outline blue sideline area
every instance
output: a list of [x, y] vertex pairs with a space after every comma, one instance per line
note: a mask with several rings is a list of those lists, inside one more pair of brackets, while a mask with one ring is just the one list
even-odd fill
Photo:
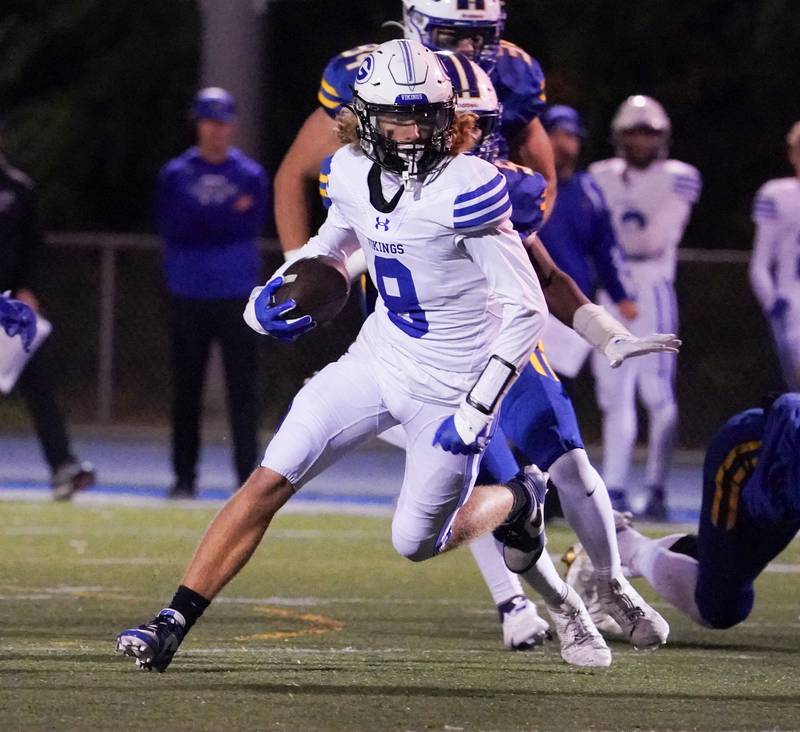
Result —
[[[110, 435], [98, 433], [83, 433], [75, 441], [75, 450], [81, 457], [94, 463], [98, 474], [98, 485], [85, 495], [95, 503], [106, 497], [113, 502], [144, 499], [156, 500], [165, 497], [172, 480], [168, 435]], [[311, 481], [292, 499], [292, 503], [307, 510], [344, 511], [361, 507], [368, 511], [389, 512], [400, 489], [404, 467], [404, 452], [375, 440], [362, 447]], [[0, 499], [41, 500], [47, 496], [50, 476], [33, 435], [0, 435]], [[700, 502], [701, 454], [678, 453], [669, 485], [671, 520], [680, 523], [696, 523]], [[223, 439], [206, 441], [199, 469], [199, 498], [205, 501], [219, 502], [227, 498], [237, 485], [230, 461], [230, 444]], [[631, 488], [641, 485], [643, 465], [637, 461], [632, 474]], [[590, 449], [591, 458], [599, 465], [599, 452]], [[634, 494], [633, 501], [635, 509], [639, 497]]]

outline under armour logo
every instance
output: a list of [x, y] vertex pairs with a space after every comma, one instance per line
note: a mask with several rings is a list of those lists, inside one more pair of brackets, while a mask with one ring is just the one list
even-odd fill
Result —
[[375, 228], [377, 229], [381, 229], [384, 231], [388, 231], [389, 227], [390, 219], [385, 217], [382, 221], [380, 217], [376, 217], [376, 221]]

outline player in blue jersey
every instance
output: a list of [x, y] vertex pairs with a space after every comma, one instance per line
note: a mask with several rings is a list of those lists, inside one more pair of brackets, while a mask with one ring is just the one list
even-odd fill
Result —
[[20, 336], [24, 349], [28, 352], [36, 334], [36, 320], [34, 312], [27, 304], [6, 295], [0, 295], [0, 326], [9, 337]]
[[[546, 210], [551, 210], [555, 197], [555, 172], [549, 139], [538, 118], [546, 106], [544, 75], [537, 61], [517, 46], [501, 39], [505, 17], [500, 0], [460, 0], [444, 3], [437, 0], [403, 0], [403, 25], [406, 38], [417, 40], [436, 50], [459, 50], [472, 57], [488, 70], [503, 107], [500, 144], [505, 157], [541, 172], [547, 181]], [[275, 178], [275, 215], [279, 238], [284, 252], [290, 252], [305, 244], [311, 233], [311, 183], [315, 182], [323, 160], [340, 146], [331, 123], [343, 106], [351, 101], [355, 75], [361, 63], [375, 48], [375, 44], [366, 44], [343, 52], [332, 58], [324, 70], [317, 98], [320, 106], [307, 118], [282, 162]]]
[[[553, 148], [558, 182], [558, 198], [552, 214], [538, 234], [556, 264], [573, 278], [586, 296], [593, 300], [599, 285], [603, 287], [624, 319], [631, 320], [637, 316], [636, 304], [623, 283], [625, 271], [605, 200], [598, 186], [588, 172], [577, 169], [584, 133], [582, 122], [576, 109], [563, 105], [549, 107], [542, 117], [542, 122], [550, 137]], [[587, 343], [554, 318], [550, 318], [546, 335], [548, 356], [557, 373], [572, 378], [581, 370], [590, 351]]]
[[[729, 419], [709, 442], [704, 462], [702, 507], [697, 535], [676, 534], [653, 540], [634, 530], [626, 516], [618, 514], [618, 538], [623, 563], [630, 576], [643, 576], [663, 599], [698, 623], [711, 628], [725, 629], [744, 621], [751, 612], [755, 597], [753, 583], [770, 561], [777, 557], [800, 530], [800, 393], [786, 393], [761, 408], [748, 409]], [[592, 589], [581, 580], [588, 563], [579, 551], [568, 572], [568, 580], [591, 598]]]
[[[506, 436], [524, 456], [526, 463], [533, 463], [550, 472], [550, 479], [559, 491], [567, 520], [595, 559], [594, 571], [598, 585], [603, 587], [603, 606], [626, 627], [626, 636], [638, 647], [655, 647], [666, 640], [668, 626], [658, 614], [645, 603], [623, 576], [617, 547], [612, 510], [605, 485], [586, 454], [571, 401], [548, 361], [540, 341], [528, 363], [508, 393], [501, 409], [500, 433], [490, 442], [479, 482], [493, 483], [501, 476], [514, 474], [516, 467], [503, 441]], [[442, 54], [442, 63], [453, 81], [458, 110], [474, 112], [480, 118], [477, 126], [482, 135], [472, 152], [495, 164], [505, 177], [512, 204], [511, 222], [526, 245], [552, 314], [586, 334], [581, 322], [586, 315], [610, 317], [586, 298], [573, 280], [555, 265], [535, 233], [542, 222], [543, 177], [529, 169], [498, 158], [495, 123], [498, 116], [498, 101], [485, 74], [466, 58], [458, 54]], [[655, 339], [650, 343], [634, 340], [615, 320], [610, 327], [621, 340], [633, 349], [622, 358], [674, 346]], [[548, 597], [548, 583], [534, 580], [531, 584], [542, 593], [561, 636], [568, 630], [553, 608], [553, 598]], [[542, 557], [539, 564], [545, 578], [549, 576], [548, 557]], [[619, 357], [607, 351], [610, 362]], [[596, 347], [606, 345], [595, 340]]]

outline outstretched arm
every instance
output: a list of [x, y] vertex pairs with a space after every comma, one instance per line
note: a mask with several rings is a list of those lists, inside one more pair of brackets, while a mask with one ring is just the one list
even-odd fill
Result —
[[559, 320], [571, 328], [575, 313], [581, 306], [590, 304], [590, 300], [585, 296], [573, 279], [556, 265], [537, 234], [532, 234], [525, 240], [524, 244], [542, 288], [550, 312]]
[[607, 357], [612, 367], [617, 367], [627, 358], [654, 352], [677, 352], [681, 343], [673, 334], [652, 334], [643, 338], [635, 337], [605, 309], [590, 302], [570, 276], [558, 268], [537, 235], [533, 234], [526, 239], [524, 243], [542, 287], [549, 310], [562, 322], [575, 330], [594, 347]]

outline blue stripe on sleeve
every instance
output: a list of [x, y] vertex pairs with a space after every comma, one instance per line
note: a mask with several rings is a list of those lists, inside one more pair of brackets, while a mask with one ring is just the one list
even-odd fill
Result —
[[455, 200], [455, 206], [462, 204], [475, 199], [487, 193], [495, 187], [503, 178], [502, 174], [498, 173], [491, 181], [472, 191], [458, 195]]
[[461, 221], [454, 224], [454, 229], [461, 229], [474, 227], [499, 221], [507, 215], [511, 211], [512, 205], [510, 199], [506, 198], [505, 204], [500, 207], [486, 213], [481, 216], [474, 217], [466, 221]]
[[494, 195], [468, 207], [460, 208], [456, 207], [454, 213], [456, 218], [467, 216], [480, 212], [485, 211], [497, 204], [503, 197], [507, 196], [507, 188], [503, 184]]
[[760, 219], [778, 219], [778, 214], [777, 207], [773, 199], [764, 197], [758, 197], [754, 204], [753, 213], [755, 218]]

